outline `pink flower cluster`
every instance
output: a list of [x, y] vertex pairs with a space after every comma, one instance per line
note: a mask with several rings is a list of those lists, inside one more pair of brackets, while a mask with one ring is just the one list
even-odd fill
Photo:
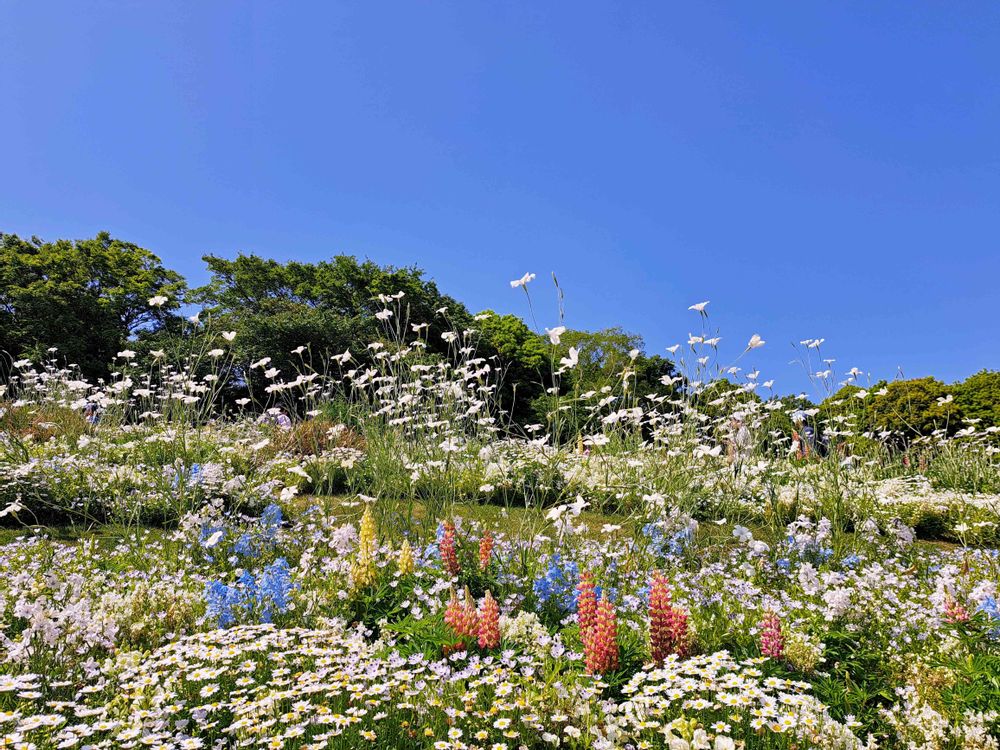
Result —
[[671, 594], [667, 577], [657, 570], [652, 577], [649, 600], [649, 627], [650, 651], [653, 662], [661, 665], [668, 655], [675, 654], [682, 656], [686, 655], [688, 637], [688, 613], [682, 609], [673, 607], [671, 603]]

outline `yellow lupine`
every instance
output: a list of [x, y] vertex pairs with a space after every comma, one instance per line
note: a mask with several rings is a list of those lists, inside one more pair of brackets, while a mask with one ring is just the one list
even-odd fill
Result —
[[352, 582], [355, 588], [362, 588], [372, 585], [376, 578], [375, 552], [377, 546], [375, 521], [369, 505], [362, 516], [359, 533], [359, 542], [355, 560], [351, 572]]
[[414, 572], [414, 562], [412, 550], [408, 540], [404, 539], [400, 548], [398, 559], [398, 569], [400, 574], [407, 575]]

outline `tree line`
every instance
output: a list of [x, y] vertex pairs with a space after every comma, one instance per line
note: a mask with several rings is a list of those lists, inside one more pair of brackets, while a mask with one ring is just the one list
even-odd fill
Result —
[[[627, 364], [632, 375], [627, 388], [637, 395], [672, 395], [675, 369], [670, 359], [645, 353], [641, 336], [615, 327], [599, 331], [564, 331], [555, 345], [544, 333], [534, 331], [518, 316], [484, 311], [474, 315], [464, 304], [444, 293], [416, 266], [392, 267], [342, 254], [317, 263], [283, 262], [242, 253], [231, 259], [208, 254], [203, 258], [211, 277], [206, 285], [194, 288], [151, 251], [103, 232], [91, 239], [46, 241], [0, 232], [0, 350], [11, 359], [52, 360], [75, 365], [88, 380], [108, 378], [113, 357], [127, 347], [140, 353], [181, 348], [185, 306], [197, 305], [214, 325], [237, 334], [232, 344], [239, 388], [263, 388], [262, 375], [246, 366], [265, 357], [286, 375], [294, 370], [303, 345], [316, 361], [349, 351], [362, 362], [370, 343], [384, 337], [379, 296], [404, 292], [406, 319], [394, 322], [404, 327], [425, 324], [428, 357], [448, 355], [447, 331], [478, 330], [476, 355], [492, 362], [501, 373], [498, 403], [520, 424], [544, 420], [546, 388], [550, 383], [551, 364], [575, 349], [579, 363], [563, 378], [563, 389], [598, 390], [619, 376]], [[951, 386], [931, 377], [874, 384], [859, 398], [863, 387], [849, 384], [816, 405], [800, 398], [797, 405], [835, 423], [849, 417], [863, 430], [891, 430], [904, 435], [924, 435], [940, 429], [953, 433], [973, 424], [981, 428], [1000, 426], [1000, 372], [983, 371]]]

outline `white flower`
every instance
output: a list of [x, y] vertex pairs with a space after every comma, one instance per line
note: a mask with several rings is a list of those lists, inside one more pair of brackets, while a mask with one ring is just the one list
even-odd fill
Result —
[[710, 302], [706, 300], [702, 302], [694, 304], [689, 306], [688, 310], [692, 311], [696, 311], [700, 313], [704, 313], [705, 309]]
[[574, 347], [569, 348], [568, 356], [560, 359], [560, 364], [566, 368], [571, 369], [577, 365], [579, 360], [579, 353], [578, 349]]
[[566, 332], [566, 326], [558, 326], [552, 329], [545, 329], [550, 341], [554, 345], [558, 345], [561, 339], [561, 335]]
[[232, 342], [235, 338], [237, 334], [236, 331], [222, 331], [222, 337], [228, 342]]
[[747, 349], [755, 349], [763, 346], [766, 342], [759, 336], [761, 335], [754, 333], [750, 339], [747, 345]]
[[515, 289], [519, 287], [523, 287], [526, 288], [527, 284], [535, 278], [535, 274], [531, 273], [525, 273], [520, 279], [511, 281], [510, 286]]
[[148, 299], [149, 306], [154, 307], [160, 307], [168, 301], [168, 297], [161, 295], [156, 295]]
[[209, 351], [208, 355], [213, 358], [221, 356], [225, 353], [223, 349], [216, 348]]
[[131, 359], [135, 358], [136, 354], [134, 351], [126, 349], [117, 353], [117, 357], [125, 359]]

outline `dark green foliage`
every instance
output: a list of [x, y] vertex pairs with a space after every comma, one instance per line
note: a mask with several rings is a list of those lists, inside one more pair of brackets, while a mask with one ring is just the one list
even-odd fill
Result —
[[[35, 237], [26, 241], [13, 234], [0, 234], [0, 349], [14, 357], [29, 356], [37, 361], [52, 358], [51, 347], [59, 348], [54, 356], [62, 363], [76, 364], [87, 377], [105, 377], [112, 358], [124, 348], [130, 336], [157, 330], [168, 324], [174, 317], [186, 285], [178, 273], [165, 268], [157, 256], [134, 244], [112, 238], [106, 231], [89, 240], [44, 242]], [[160, 307], [150, 306], [147, 300], [156, 295], [165, 295], [169, 300]]]
[[964, 418], [968, 420], [980, 420], [978, 427], [983, 428], [993, 426], [1000, 426], [1000, 371], [983, 370], [974, 374], [953, 388], [955, 400]]
[[[442, 332], [469, 327], [472, 318], [462, 304], [439, 292], [435, 283], [425, 279], [417, 267], [397, 268], [342, 255], [318, 263], [280, 262], [242, 253], [232, 260], [209, 255], [204, 259], [212, 275], [211, 282], [195, 291], [196, 299], [207, 306], [220, 326], [237, 331], [234, 347], [237, 362], [244, 366], [268, 356], [286, 378], [305, 364], [322, 371], [331, 356], [349, 350], [363, 362], [368, 342], [386, 338], [387, 332], [374, 315], [385, 307], [378, 296], [405, 293], [399, 304], [400, 313], [388, 322], [393, 330], [412, 337], [411, 324], [430, 324], [426, 335], [429, 353], [444, 354], [448, 346], [441, 336]], [[264, 387], [259, 371], [241, 373], [257, 389]], [[301, 346], [308, 347], [301, 355], [291, 352]]]

